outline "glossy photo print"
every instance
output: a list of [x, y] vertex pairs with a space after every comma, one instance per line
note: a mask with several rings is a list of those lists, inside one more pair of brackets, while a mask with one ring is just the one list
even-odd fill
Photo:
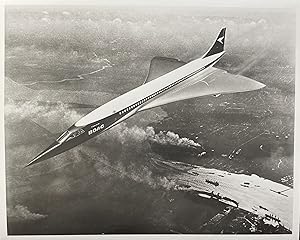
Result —
[[7, 6], [5, 8], [5, 60], [4, 98], [6, 198], [7, 234], [11, 236], [22, 235], [174, 234], [220, 235], [237, 234], [256, 235], [260, 234], [289, 236], [293, 233], [294, 173], [294, 151], [296, 12], [288, 9], [217, 8], [182, 6], [155, 6], [97, 5], [93, 6], [51, 5]]

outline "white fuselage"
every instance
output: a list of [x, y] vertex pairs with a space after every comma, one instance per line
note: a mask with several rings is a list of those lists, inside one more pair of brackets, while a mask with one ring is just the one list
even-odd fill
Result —
[[123, 121], [137, 112], [142, 110], [152, 101], [156, 98], [165, 94], [168, 92], [173, 90], [186, 84], [192, 77], [196, 75], [201, 77], [201, 75], [205, 76], [205, 74], [209, 68], [215, 64], [221, 57], [225, 53], [223, 52], [204, 58], [205, 59], [199, 58], [183, 66], [157, 78], [134, 89], [110, 101], [94, 110], [75, 123], [75, 127], [83, 127], [99, 120], [107, 117], [118, 112], [123, 115], [121, 118], [116, 121], [113, 125]]

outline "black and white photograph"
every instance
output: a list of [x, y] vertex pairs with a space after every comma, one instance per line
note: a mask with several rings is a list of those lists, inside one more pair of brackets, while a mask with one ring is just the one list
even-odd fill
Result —
[[296, 10], [289, 8], [206, 7], [195, 5], [157, 5], [103, 4], [87, 5], [83, 4], [4, 5], [4, 98], [5, 200], [6, 228], [8, 236], [57, 235], [111, 235], [146, 234], [216, 236], [234, 234], [256, 236], [262, 234], [267, 237], [278, 234], [295, 237], [294, 201], [295, 171], [294, 162], [296, 51]]

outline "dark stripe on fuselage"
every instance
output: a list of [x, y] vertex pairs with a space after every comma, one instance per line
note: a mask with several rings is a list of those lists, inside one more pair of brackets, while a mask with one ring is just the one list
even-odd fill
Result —
[[217, 58], [217, 59], [203, 67], [193, 72], [161, 89], [144, 98], [125, 108], [107, 117], [87, 125], [82, 129], [84, 129], [86, 133], [82, 134], [85, 137], [81, 137], [85, 139], [84, 141], [90, 138], [93, 137], [107, 129], [111, 127], [111, 125], [132, 111], [141, 105], [161, 94], [167, 91], [191, 77], [199, 73], [213, 64], [219, 60], [222, 56], [221, 54], [221, 56]]
[[[103, 132], [104, 131], [109, 129], [115, 125], [117, 121], [142, 104], [162, 93], [167, 91], [176, 85], [182, 82], [200, 72], [213, 64], [221, 58], [221, 55], [220, 57], [203, 67], [174, 82], [137, 102], [122, 110], [102, 119], [89, 124], [84, 127], [79, 128], [74, 125], [72, 126], [64, 133], [51, 145], [45, 150], [36, 157], [28, 166], [34, 163], [42, 161], [55, 156], [68, 150], [82, 143]], [[64, 135], [71, 133], [77, 135], [75, 136], [69, 135], [69, 137]], [[61, 140], [66, 137], [66, 140]]]

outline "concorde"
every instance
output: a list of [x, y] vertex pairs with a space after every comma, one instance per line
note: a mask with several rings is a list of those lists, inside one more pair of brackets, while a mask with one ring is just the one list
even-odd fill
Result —
[[181, 100], [193, 98], [208, 95], [216, 95], [228, 93], [245, 92], [259, 89], [264, 87], [265, 85], [249, 78], [237, 75], [233, 75], [227, 72], [213, 67], [221, 58], [225, 53], [224, 48], [226, 28], [222, 28], [214, 43], [203, 56], [188, 63], [183, 62], [176, 59], [159, 57], [154, 57], [151, 61], [149, 71], [145, 81], [142, 85], [108, 102], [89, 113], [74, 124], [57, 138], [55, 142], [42, 152], [26, 165], [26, 167], [53, 157], [70, 149], [109, 129], [137, 113], [145, 110]]

